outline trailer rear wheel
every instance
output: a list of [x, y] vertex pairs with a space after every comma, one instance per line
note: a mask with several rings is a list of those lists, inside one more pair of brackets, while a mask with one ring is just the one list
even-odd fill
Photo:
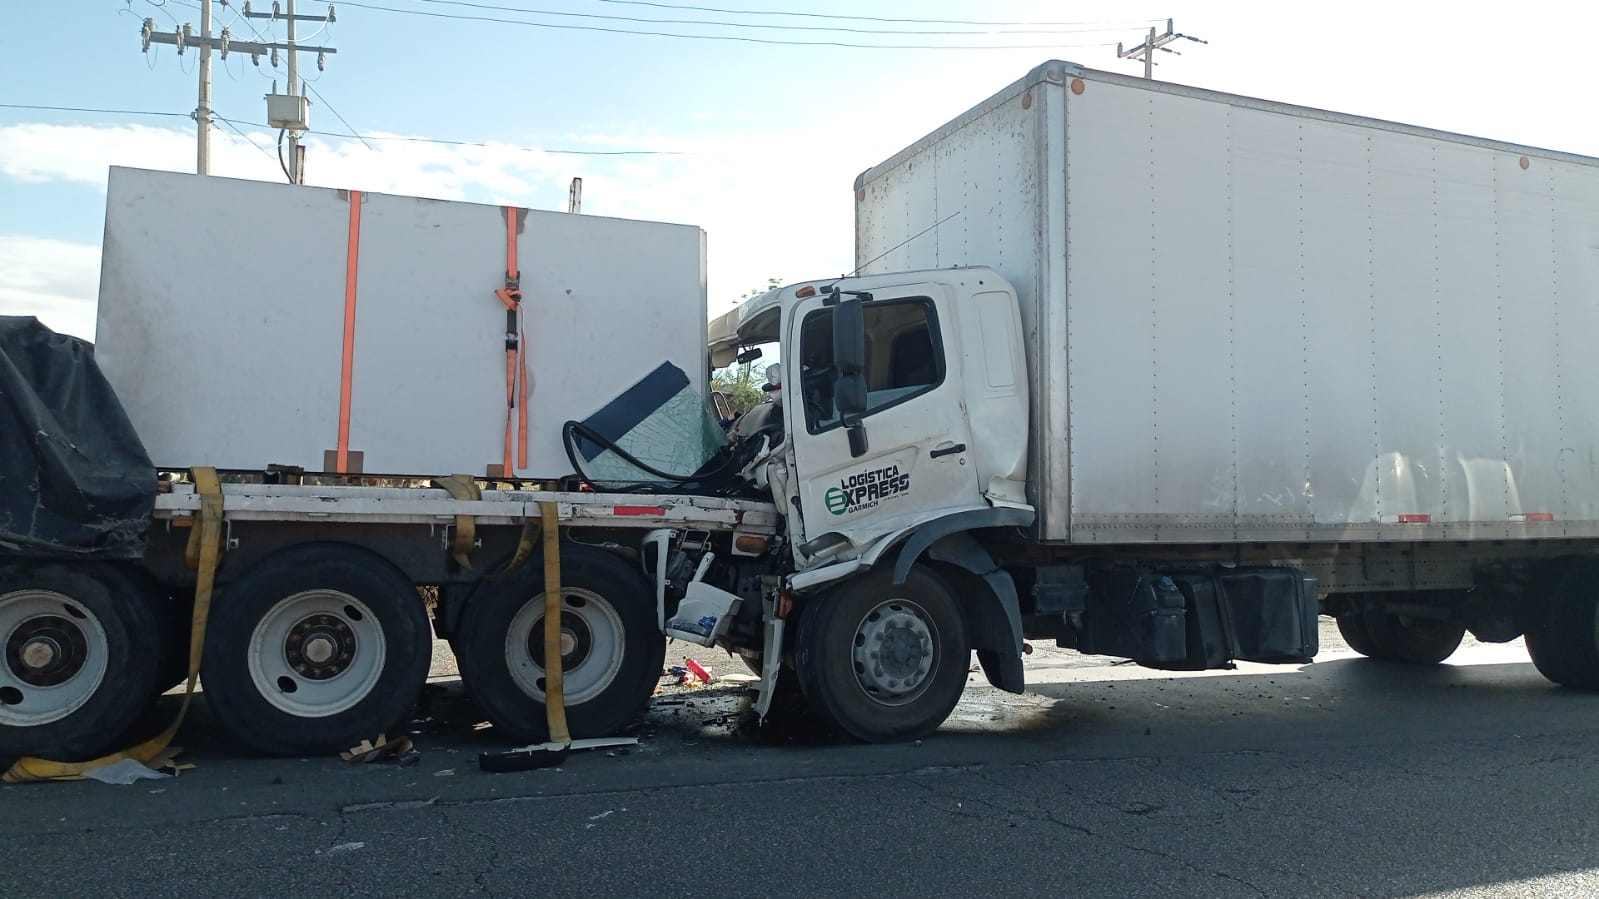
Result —
[[1341, 636], [1350, 649], [1364, 656], [1375, 657], [1377, 650], [1365, 622], [1363, 613], [1357, 609], [1345, 611], [1335, 617]]
[[138, 567], [119, 567], [100, 570], [101, 577], [116, 584], [115, 589], [123, 595], [139, 597], [151, 608], [156, 625], [156, 641], [153, 645], [157, 658], [157, 675], [152, 694], [157, 697], [187, 680], [194, 592], [192, 586], [175, 593], [162, 585], [148, 572]]
[[1543, 594], [1524, 635], [1529, 654], [1537, 670], [1551, 681], [1560, 685], [1590, 691], [1599, 691], [1599, 559], [1586, 558], [1558, 564], [1542, 582], [1538, 591]]
[[889, 571], [880, 570], [851, 581], [810, 603], [802, 615], [796, 639], [796, 669], [801, 690], [817, 713], [857, 740], [876, 742], [919, 738], [936, 730], [947, 718], [964, 692], [970, 651], [964, 616], [942, 579], [920, 566], [912, 568], [904, 585], [894, 585]]
[[[654, 691], [664, 659], [666, 642], [657, 625], [654, 590], [633, 565], [603, 550], [568, 544], [561, 547], [563, 690], [567, 725], [574, 739], [613, 735], [638, 715]], [[498, 731], [521, 743], [541, 742], [549, 738], [545, 706], [544, 655], [545, 592], [542, 555], [535, 556], [503, 580], [486, 583], [469, 599], [455, 637], [463, 684]]]
[[279, 755], [312, 755], [341, 751], [393, 729], [415, 703], [430, 664], [431, 637], [425, 611], [413, 585], [385, 559], [357, 547], [322, 543], [292, 547], [257, 564], [224, 590], [211, 616], [203, 658], [203, 677], [208, 708], [235, 736], [259, 751]]
[[1397, 661], [1419, 665], [1434, 665], [1442, 662], [1455, 652], [1464, 637], [1465, 629], [1463, 624], [1446, 620], [1405, 617], [1370, 609], [1362, 613], [1363, 623], [1370, 638], [1372, 650], [1364, 654], [1376, 659]]
[[122, 590], [120, 580], [61, 565], [37, 565], [0, 569], [0, 728], [0, 756], [36, 756], [67, 762], [91, 759], [110, 748], [148, 706], [156, 684], [157, 655], [148, 648], [159, 638], [155, 611], [144, 594]]

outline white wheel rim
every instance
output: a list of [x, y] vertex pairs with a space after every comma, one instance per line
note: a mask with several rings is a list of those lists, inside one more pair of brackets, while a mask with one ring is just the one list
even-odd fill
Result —
[[357, 705], [371, 693], [383, 671], [387, 647], [381, 624], [366, 605], [349, 594], [331, 590], [311, 590], [285, 597], [264, 615], [253, 631], [248, 648], [249, 673], [256, 690], [272, 706], [295, 717], [318, 718], [339, 714]]
[[[610, 685], [620, 670], [625, 652], [625, 631], [619, 615], [609, 601], [590, 591], [578, 588], [567, 588], [563, 591], [562, 614], [563, 659], [562, 672], [564, 701], [568, 705], [577, 705], [595, 698]], [[537, 660], [543, 656], [545, 594], [541, 592], [523, 605], [512, 620], [504, 644], [506, 661], [513, 680], [524, 693], [542, 703], [546, 697], [542, 682], [546, 672]]]
[[108, 662], [108, 641], [102, 624], [86, 607], [70, 597], [53, 591], [28, 589], [0, 595], [0, 644], [5, 656], [0, 662], [0, 726], [31, 727], [48, 724], [68, 717], [92, 699], [104, 681]]

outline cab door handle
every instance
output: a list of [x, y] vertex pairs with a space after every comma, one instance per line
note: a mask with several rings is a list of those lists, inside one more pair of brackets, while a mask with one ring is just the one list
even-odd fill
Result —
[[967, 447], [963, 442], [955, 445], [943, 448], [931, 450], [929, 454], [930, 458], [938, 458], [944, 456], [966, 452]]

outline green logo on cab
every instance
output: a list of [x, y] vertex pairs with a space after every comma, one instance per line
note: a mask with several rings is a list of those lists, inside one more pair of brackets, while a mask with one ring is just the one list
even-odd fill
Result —
[[841, 515], [846, 512], [848, 505], [848, 499], [844, 491], [839, 487], [832, 487], [827, 490], [824, 495], [825, 504], [829, 512], [835, 515]]

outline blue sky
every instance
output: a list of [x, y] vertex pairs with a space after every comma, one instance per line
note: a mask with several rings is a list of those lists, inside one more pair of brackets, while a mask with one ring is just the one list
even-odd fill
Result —
[[[665, 0], [659, 5], [599, 0], [476, 0], [480, 5], [619, 17], [734, 22], [775, 28], [647, 23], [514, 12], [426, 0], [367, 0], [338, 4], [338, 21], [312, 40], [337, 47], [324, 72], [302, 56], [302, 75], [313, 80], [313, 128], [343, 133], [334, 109], [362, 134], [490, 142], [487, 148], [308, 136], [309, 183], [562, 209], [572, 175], [585, 177], [584, 212], [695, 223], [708, 231], [713, 315], [771, 275], [791, 281], [833, 274], [851, 267], [851, 183], [857, 174], [1051, 57], [1136, 74], [1107, 44], [1141, 39], [1141, 24], [1173, 17], [1178, 30], [1210, 41], [1161, 58], [1158, 78], [1599, 156], [1599, 120], [1591, 115], [1592, 68], [1579, 49], [1560, 48], [1599, 25], [1595, 4], [1547, 2], [1477, 7], [1441, 2], [1302, 4], [1185, 0], [1114, 2], [903, 0]], [[193, 171], [194, 125], [183, 118], [0, 109], [0, 272], [0, 314], [37, 314], [62, 331], [91, 335], [106, 165], [121, 164]], [[199, 19], [197, 2], [185, 0], [5, 0], [8, 48], [0, 58], [1, 103], [188, 113], [195, 105], [196, 57], [164, 46], [140, 53], [139, 24], [148, 16], [160, 31]], [[265, 121], [263, 94], [286, 72], [236, 56], [214, 63], [214, 106], [257, 144], [222, 126], [213, 134], [214, 174], [281, 180]], [[801, 41], [940, 44], [937, 50], [804, 47], [607, 33], [424, 16], [395, 10], [568, 25]], [[989, 28], [823, 18], [828, 15], [1065, 24]], [[581, 156], [522, 150], [676, 150], [683, 155]], [[242, 39], [253, 37], [233, 5], [217, 8], [216, 20]], [[921, 36], [802, 29], [965, 31]], [[687, 5], [723, 7], [739, 14], [672, 9]], [[301, 14], [321, 13], [327, 4], [299, 3]], [[762, 16], [759, 11], [804, 11], [812, 16]], [[284, 28], [254, 24], [279, 39]]]

